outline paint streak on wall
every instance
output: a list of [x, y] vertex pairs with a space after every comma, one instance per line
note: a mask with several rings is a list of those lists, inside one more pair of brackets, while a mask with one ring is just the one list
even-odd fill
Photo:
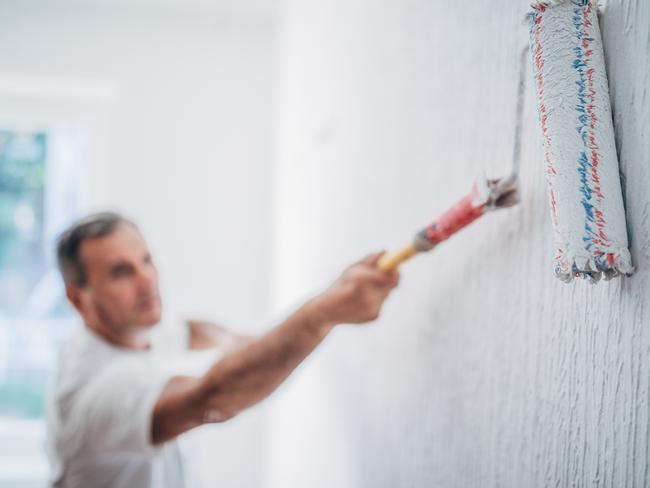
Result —
[[[518, 208], [486, 217], [433, 252], [403, 267], [403, 282], [375, 326], [339, 328], [275, 400], [276, 419], [269, 471], [270, 487], [532, 487], [549, 486], [650, 487], [650, 319], [650, 175], [649, 100], [650, 4], [644, 0], [609, 0], [602, 24], [633, 260], [638, 272], [634, 277], [591, 286], [582, 281], [567, 286], [555, 279], [550, 268], [553, 252], [540, 139], [530, 79], [528, 84], [523, 142], [523, 202]], [[508, 170], [512, 147], [519, 48], [528, 41], [521, 20], [530, 2], [505, 0], [456, 2], [423, 0], [399, 2], [361, 0], [324, 2], [287, 0], [281, 21], [278, 174], [275, 209], [279, 232], [275, 242], [275, 302], [281, 306], [335, 274], [344, 264], [378, 247], [396, 247], [466, 191], [481, 166], [497, 177]]]

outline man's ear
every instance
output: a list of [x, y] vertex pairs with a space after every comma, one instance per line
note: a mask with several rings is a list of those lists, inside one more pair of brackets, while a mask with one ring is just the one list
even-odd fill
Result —
[[83, 290], [79, 287], [74, 285], [66, 286], [66, 296], [69, 301], [80, 314], [83, 310], [82, 295]]

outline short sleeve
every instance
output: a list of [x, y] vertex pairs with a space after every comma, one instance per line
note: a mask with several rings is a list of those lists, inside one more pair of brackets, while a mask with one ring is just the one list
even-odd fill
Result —
[[171, 376], [153, 360], [133, 357], [120, 359], [105, 368], [82, 389], [73, 408], [74, 421], [82, 435], [81, 446], [86, 453], [96, 452], [113, 453], [117, 452], [150, 455], [156, 452], [151, 440], [153, 410]]

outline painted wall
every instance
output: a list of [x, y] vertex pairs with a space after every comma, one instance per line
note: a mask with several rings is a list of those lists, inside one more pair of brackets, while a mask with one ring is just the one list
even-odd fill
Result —
[[[610, 0], [602, 21], [633, 257], [638, 273], [632, 278], [591, 286], [583, 281], [568, 286], [555, 279], [551, 270], [552, 236], [529, 68], [523, 140], [522, 203], [517, 209], [486, 217], [430, 254], [403, 266], [401, 288], [391, 297], [379, 322], [368, 327], [340, 327], [277, 396], [268, 470], [270, 487], [530, 487], [551, 486], [650, 487], [650, 333], [648, 327], [650, 244], [649, 87], [650, 4], [643, 0]], [[279, 308], [331, 278], [347, 263], [381, 247], [395, 248], [464, 193], [482, 167], [495, 177], [507, 172], [512, 150], [519, 48], [527, 43], [527, 29], [521, 21], [530, 1], [333, 0], [328, 2], [286, 0], [280, 21], [277, 172], [275, 193], [274, 302]]]

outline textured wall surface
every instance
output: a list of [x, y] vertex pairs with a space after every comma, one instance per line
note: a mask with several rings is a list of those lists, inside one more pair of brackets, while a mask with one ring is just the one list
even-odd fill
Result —
[[[591, 286], [583, 281], [565, 286], [551, 274], [552, 236], [529, 67], [523, 139], [522, 202], [517, 209], [489, 216], [429, 254], [403, 266], [401, 287], [390, 299], [379, 322], [371, 327], [339, 327], [275, 400], [276, 420], [269, 471], [270, 487], [354, 487], [650, 487], [650, 337], [648, 308], [650, 304], [650, 137], [649, 85], [650, 3], [644, 0], [609, 0], [602, 21], [633, 259], [638, 271], [635, 277]], [[283, 305], [337, 273], [344, 264], [380, 247], [396, 248], [467, 190], [481, 167], [497, 176], [507, 171], [512, 152], [518, 53], [528, 36], [521, 22], [529, 1], [333, 0], [326, 2], [287, 0], [284, 5], [280, 40], [278, 177], [276, 183], [275, 304]]]

